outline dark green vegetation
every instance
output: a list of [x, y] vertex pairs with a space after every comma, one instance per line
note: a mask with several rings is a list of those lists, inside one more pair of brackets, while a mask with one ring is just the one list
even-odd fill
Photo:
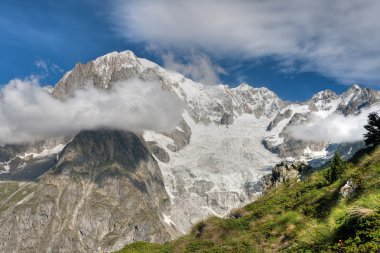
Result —
[[[139, 242], [127, 246], [119, 252], [206, 252], [218, 253], [231, 252], [235, 253], [242, 252], [380, 252], [380, 147], [370, 150], [363, 150], [347, 163], [343, 162], [337, 153], [329, 166], [314, 173], [303, 181], [290, 181], [279, 187], [271, 190], [255, 202], [233, 212], [229, 218], [220, 218], [212, 217], [195, 225], [190, 234], [179, 238], [164, 245]], [[343, 189], [346, 189], [345, 193], [343, 197]]]
[[331, 161], [330, 167], [331, 168], [327, 169], [327, 175], [326, 179], [328, 179], [330, 183], [332, 183], [336, 181], [342, 174], [343, 173], [346, 166], [345, 162], [342, 159], [338, 151], [336, 151]]
[[376, 113], [370, 113], [368, 116], [368, 124], [363, 127], [367, 130], [367, 133], [364, 135], [365, 139], [365, 144], [369, 146], [371, 146], [378, 145], [380, 142], [380, 116]]

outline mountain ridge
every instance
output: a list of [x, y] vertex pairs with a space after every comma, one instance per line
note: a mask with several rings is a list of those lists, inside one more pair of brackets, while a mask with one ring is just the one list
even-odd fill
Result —
[[[167, 70], [148, 60], [137, 58], [130, 50], [121, 53], [113, 52], [84, 64], [78, 64], [61, 79], [50, 93], [58, 99], [63, 100], [74, 95], [79, 88], [94, 87], [101, 89], [112, 89], [114, 83], [136, 78], [145, 81], [155, 81], [166, 91], [176, 94], [186, 104], [181, 120], [173, 131], [160, 133], [151, 131], [142, 131], [133, 135], [144, 148], [153, 164], [151, 167], [162, 175], [160, 190], [168, 209], [161, 214], [159, 205], [149, 208], [158, 213], [150, 222], [159, 221], [159, 228], [153, 232], [145, 223], [143, 234], [152, 236], [144, 236], [138, 239], [150, 241], [156, 236], [169, 239], [188, 232], [195, 223], [211, 215], [224, 216], [234, 209], [251, 202], [259, 196], [262, 190], [257, 184], [261, 177], [270, 173], [270, 168], [281, 160], [289, 158], [326, 161], [331, 153], [340, 148], [348, 155], [352, 154], [361, 144], [335, 144], [308, 142], [294, 139], [287, 131], [290, 126], [304, 122], [314, 111], [323, 114], [340, 113], [354, 116], [366, 108], [375, 108], [379, 99], [379, 92], [355, 87], [340, 95], [325, 91], [302, 103], [284, 102], [273, 92], [264, 87], [254, 88], [244, 83], [237, 87], [231, 88], [225, 85], [207, 86], [189, 79], [178, 73]], [[62, 165], [62, 155], [68, 156], [66, 147], [71, 147], [83, 133], [63, 139], [48, 140], [27, 144], [23, 147], [12, 145], [0, 148], [0, 171], [8, 175], [24, 169], [37, 162], [36, 158], [47, 157], [57, 160], [55, 166]], [[81, 252], [99, 247], [106, 251], [114, 250], [124, 244], [133, 242], [134, 237], [119, 232], [114, 241], [109, 241], [111, 245], [102, 244], [107, 238], [102, 233], [99, 238], [90, 238], [83, 230], [74, 236], [86, 241], [87, 248], [67, 248]], [[86, 194], [90, 194], [99, 187], [91, 183], [85, 187], [77, 182], [67, 182], [67, 189], [73, 188], [72, 201], [76, 203], [85, 202]], [[117, 198], [118, 190], [111, 188], [105, 196], [99, 195], [100, 208], [106, 206], [107, 198]], [[37, 176], [44, 180], [49, 177], [53, 183], [60, 175], [49, 172]], [[93, 171], [100, 165], [96, 162], [94, 168], [83, 167], [84, 171], [78, 175], [88, 181], [87, 170]], [[41, 245], [35, 240], [31, 245], [41, 251], [46, 251], [46, 245]], [[101, 136], [112, 136], [112, 132], [95, 131], [92, 138], [97, 139], [96, 132]], [[0, 226], [10, 217], [0, 211]], [[11, 238], [5, 236], [8, 231], [0, 229], [0, 234], [8, 244]], [[131, 191], [139, 192], [139, 186], [132, 183], [127, 185]], [[73, 152], [73, 157], [80, 157], [86, 151], [79, 149]], [[108, 143], [109, 139], [104, 137], [102, 142], [96, 142], [95, 148], [101, 148], [103, 142]], [[101, 154], [88, 160], [89, 164], [101, 158]], [[12, 203], [7, 209], [16, 208], [23, 203]], [[36, 187], [41, 187], [41, 181], [35, 177]], [[81, 222], [73, 222], [73, 227], [81, 227]], [[154, 192], [150, 192], [146, 198], [154, 198]], [[8, 226], [20, 226], [17, 220]], [[128, 224], [118, 229], [129, 230]], [[122, 145], [120, 152], [129, 150]], [[39, 192], [31, 190], [30, 197]], [[74, 167], [70, 165], [67, 170], [71, 172]], [[116, 204], [125, 205], [120, 199]], [[53, 245], [51, 251], [60, 246]], [[110, 233], [117, 231], [110, 227]], [[56, 225], [62, 229], [65, 225]], [[92, 229], [98, 229], [94, 224]], [[339, 103], [343, 104], [338, 110]], [[344, 105], [343, 100], [349, 102]], [[78, 220], [74, 216], [71, 220]]]

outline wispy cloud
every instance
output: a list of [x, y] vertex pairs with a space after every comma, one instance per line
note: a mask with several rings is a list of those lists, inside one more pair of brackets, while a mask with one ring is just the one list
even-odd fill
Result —
[[183, 107], [182, 103], [177, 96], [161, 89], [161, 85], [156, 82], [144, 82], [137, 80], [132, 80], [115, 83], [114, 88], [109, 91], [100, 90], [95, 88], [90, 88], [78, 90], [73, 97], [63, 102], [54, 98], [40, 86], [37, 78], [33, 77], [26, 80], [15, 79], [11, 81], [0, 90], [0, 146], [9, 143], [20, 143], [33, 140], [74, 134], [83, 129], [109, 128], [131, 130], [143, 130], [168, 131], [174, 128], [180, 119]]
[[212, 62], [208, 56], [202, 53], [197, 53], [193, 50], [191, 53], [186, 55], [180, 59], [176, 58], [174, 54], [170, 53], [163, 54], [162, 57], [164, 62], [164, 66], [168, 69], [176, 71], [196, 81], [200, 82], [204, 84], [212, 85], [220, 83], [219, 76], [221, 74], [227, 74], [223, 68]]
[[380, 2], [375, 0], [356, 0], [350, 1], [342, 0], [330, 1], [326, 0], [316, 1], [311, 0], [265, 1], [255, 0], [251, 1], [239, 0], [234, 1], [220, 0], [190, 1], [149, 0], [143, 1], [132, 0], [130, 1], [115, 1], [116, 5], [112, 12], [112, 18], [118, 31], [129, 40], [149, 42], [158, 44], [163, 47], [172, 48], [199, 48], [210, 55], [218, 57], [223, 56], [256, 59], [271, 57], [279, 62], [286, 71], [314, 71], [336, 79], [344, 83], [363, 82], [376, 85], [380, 84], [380, 46], [380, 23], [377, 16], [380, 11]]
[[52, 63], [48, 60], [43, 60], [45, 59], [37, 58], [39, 59], [35, 60], [34, 64], [40, 72], [39, 76], [42, 78], [48, 77], [47, 76], [51, 73], [53, 73], [55, 75], [61, 74], [65, 71], [57, 65], [53, 63]]
[[35, 66], [39, 69], [43, 71], [45, 73], [49, 72], [48, 71], [48, 67], [47, 62], [41, 59], [37, 59], [35, 62]]

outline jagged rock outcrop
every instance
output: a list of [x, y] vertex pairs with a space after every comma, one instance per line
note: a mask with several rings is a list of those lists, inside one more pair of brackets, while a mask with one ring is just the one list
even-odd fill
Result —
[[19, 204], [2, 213], [0, 219], [0, 251], [5, 252], [95, 252], [99, 250], [109, 252], [116, 250], [128, 243], [141, 240], [146, 241], [164, 242], [176, 235], [176, 229], [170, 224], [165, 221], [164, 213], [170, 209], [169, 202], [169, 197], [166, 191], [160, 169], [144, 144], [137, 135], [128, 132], [101, 130], [97, 131], [84, 131], [78, 134], [63, 150], [57, 163], [52, 170], [43, 176], [34, 194]]
[[300, 178], [302, 174], [304, 174], [308, 172], [311, 168], [309, 164], [307, 162], [301, 161], [295, 162], [293, 163], [285, 162], [284, 161], [280, 163], [275, 165], [272, 169], [272, 173], [263, 177], [260, 184], [261, 184], [262, 190], [264, 193], [270, 189], [271, 188], [276, 187], [280, 185], [293, 179]]
[[236, 88], [232, 89], [233, 93], [234, 93], [234, 97], [243, 108], [245, 113], [253, 113], [256, 118], [260, 118], [264, 116], [266, 117], [270, 117], [275, 114], [285, 106], [285, 103], [275, 94], [271, 91], [266, 88], [253, 88], [247, 84], [244, 83]]
[[345, 115], [355, 115], [359, 113], [362, 109], [371, 105], [379, 101], [380, 97], [380, 92], [366, 88], [363, 88], [355, 84], [341, 96], [341, 101], [336, 109], [341, 112]]
[[331, 109], [332, 104], [335, 100], [339, 98], [339, 96], [334, 92], [330, 90], [325, 90], [317, 93], [309, 100], [306, 102], [310, 105], [314, 106], [316, 110], [321, 109], [327, 110]]
[[278, 125], [278, 123], [285, 119], [290, 118], [292, 115], [293, 111], [290, 109], [286, 109], [284, 113], [281, 113], [281, 112], [278, 114], [276, 116], [270, 123], [267, 128], [267, 131], [271, 131], [272, 129]]
[[157, 145], [157, 143], [153, 141], [154, 142], [149, 142], [147, 143], [151, 153], [160, 161], [164, 163], [166, 163], [170, 162], [170, 157], [168, 153], [164, 149]]
[[52, 92], [55, 96], [61, 99], [67, 96], [72, 96], [75, 91], [83, 87], [93, 86], [99, 88], [108, 89], [112, 87], [112, 83], [122, 80], [127, 80], [136, 77], [140, 71], [141, 64], [138, 58], [130, 51], [126, 51], [120, 53], [114, 52], [98, 58], [94, 61], [91, 61], [85, 64], [78, 63], [71, 71], [67, 72], [54, 88]]
[[351, 196], [355, 193], [357, 187], [355, 186], [351, 180], [348, 180], [345, 185], [341, 187], [339, 193], [340, 191], [340, 195], [344, 198], [347, 198]]

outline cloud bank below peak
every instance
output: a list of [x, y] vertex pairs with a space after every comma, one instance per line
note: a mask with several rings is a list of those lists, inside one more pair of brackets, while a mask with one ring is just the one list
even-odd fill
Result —
[[338, 113], [333, 113], [329, 115], [323, 115], [316, 113], [311, 115], [310, 119], [298, 125], [290, 126], [289, 131], [293, 138], [308, 141], [314, 141], [319, 142], [321, 141], [331, 143], [351, 143], [364, 140], [364, 135], [366, 131], [364, 127], [367, 123], [369, 114], [373, 112], [379, 113], [379, 106], [377, 105], [363, 110], [357, 115], [351, 115], [345, 116]]
[[174, 48], [198, 48], [216, 57], [242, 57], [246, 59], [257, 59], [268, 57], [275, 59], [282, 66], [284, 71], [313, 71], [329, 77], [334, 78], [343, 83], [349, 83], [358, 82], [375, 85], [380, 83], [380, 46], [380, 38], [378, 16], [380, 9], [380, 2], [375, 0], [332, 1], [324, 0], [318, 1], [306, 0], [273, 1], [217, 0], [196, 1], [186, 0], [182, 1], [154, 0], [142, 1], [133, 0], [129, 1], [115, 1], [111, 14], [111, 18], [115, 25], [117, 31], [128, 40], [158, 44], [163, 47]]
[[84, 129], [111, 128], [111, 129], [167, 131], [174, 129], [180, 120], [183, 109], [182, 101], [172, 93], [162, 90], [160, 84], [156, 82], [145, 82], [138, 80], [131, 80], [115, 83], [112, 90], [104, 91], [93, 87], [79, 90], [73, 96], [64, 101], [57, 100], [41, 87], [37, 79], [33, 77], [25, 80], [14, 79], [0, 89], [0, 145], [19, 143], [74, 134]]

